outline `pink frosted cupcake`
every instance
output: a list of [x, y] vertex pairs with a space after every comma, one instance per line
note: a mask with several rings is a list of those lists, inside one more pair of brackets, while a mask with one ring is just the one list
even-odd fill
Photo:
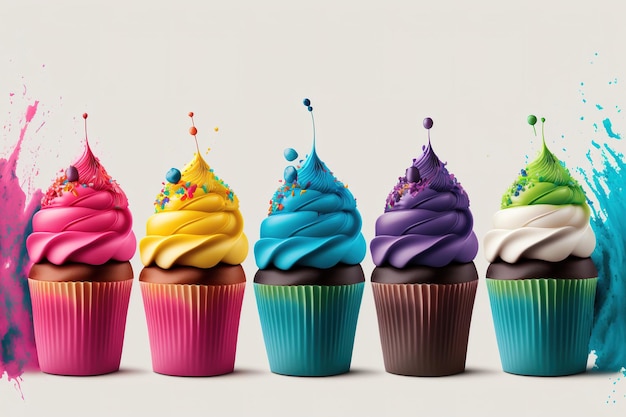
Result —
[[132, 230], [132, 219], [126, 196], [93, 154], [86, 139], [84, 152], [70, 167], [61, 173], [45, 194], [40, 209], [33, 217], [33, 230], [26, 243], [32, 265], [28, 279], [33, 311], [34, 332], [40, 367], [43, 372], [64, 375], [96, 375], [118, 371], [120, 363], [128, 305], [133, 278], [133, 272], [129, 261], [136, 250], [136, 240]]
[[[182, 172], [173, 167], [166, 175], [167, 181], [155, 201], [155, 213], [148, 219], [145, 236], [140, 242], [141, 259], [145, 267], [139, 276], [146, 315], [154, 372], [178, 376], [211, 376], [233, 372], [234, 366], [240, 314], [246, 282], [245, 274], [241, 264], [248, 254], [248, 241], [243, 232], [243, 219], [239, 210], [239, 200], [230, 188], [215, 175], [198, 151]], [[189, 132], [195, 137], [197, 130], [193, 126]]]

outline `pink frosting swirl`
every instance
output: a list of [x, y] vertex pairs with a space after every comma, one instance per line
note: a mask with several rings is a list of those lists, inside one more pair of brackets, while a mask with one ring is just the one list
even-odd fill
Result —
[[86, 143], [84, 154], [73, 164], [76, 170], [72, 173], [73, 168], [61, 173], [44, 196], [41, 209], [34, 215], [32, 223], [33, 231], [27, 239], [26, 245], [31, 261], [35, 263], [45, 261], [58, 265], [71, 262], [100, 265], [110, 261], [128, 261], [134, 254], [136, 247], [136, 239], [132, 229], [132, 218], [128, 205], [128, 199], [117, 183], [107, 173]]

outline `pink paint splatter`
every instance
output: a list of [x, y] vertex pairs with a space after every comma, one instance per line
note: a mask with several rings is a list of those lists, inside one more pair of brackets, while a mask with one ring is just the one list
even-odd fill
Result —
[[26, 110], [18, 141], [8, 159], [0, 158], [0, 203], [2, 207], [0, 217], [0, 379], [6, 373], [9, 381], [14, 380], [18, 386], [24, 370], [38, 367], [33, 331], [31, 305], [26, 276], [30, 265], [25, 245], [26, 238], [32, 229], [31, 220], [33, 215], [39, 208], [42, 195], [40, 190], [33, 191], [29, 202], [19, 182], [16, 169], [21, 147], [29, 125], [36, 113], [39, 102], [35, 101]]

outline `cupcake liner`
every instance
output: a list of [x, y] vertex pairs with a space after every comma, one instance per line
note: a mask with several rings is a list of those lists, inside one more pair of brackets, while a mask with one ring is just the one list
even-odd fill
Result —
[[588, 346], [593, 320], [595, 294], [597, 278], [577, 279], [556, 279], [548, 278], [513, 280], [500, 280], [486, 278], [495, 330], [503, 370], [508, 373], [539, 376], [555, 376], [575, 374], [585, 371], [588, 357]]
[[358, 316], [365, 282], [355, 284], [330, 286], [306, 285], [280, 286], [254, 283], [254, 287], [263, 335], [271, 371], [278, 374], [298, 376], [326, 376], [349, 372]]
[[40, 368], [43, 372], [62, 375], [97, 375], [117, 371], [120, 364], [128, 306], [133, 279], [114, 282], [51, 282], [28, 279], [32, 304], [35, 339]]
[[390, 373], [414, 376], [442, 376], [464, 372], [472, 312], [477, 288], [478, 280], [468, 282], [452, 284], [400, 284], [372, 283], [385, 369]]
[[229, 373], [234, 370], [234, 366], [240, 316], [246, 282], [227, 285], [163, 284], [140, 282], [146, 317], [154, 372], [176, 376], [211, 376]]

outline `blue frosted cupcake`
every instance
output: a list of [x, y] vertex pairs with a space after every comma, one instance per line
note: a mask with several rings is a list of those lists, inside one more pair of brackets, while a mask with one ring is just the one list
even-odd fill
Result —
[[[595, 237], [590, 225], [590, 212], [584, 192], [576, 180], [571, 177], [569, 172], [548, 149], [544, 141], [539, 156], [525, 168], [503, 197], [501, 207], [494, 217], [494, 227], [484, 238], [485, 255], [491, 263], [487, 271], [486, 279], [502, 367], [505, 372], [524, 375], [545, 376], [569, 375], [586, 371], [588, 347], [593, 322], [594, 304], [597, 279], [597, 271], [590, 257], [595, 247]], [[538, 121], [535, 116], [529, 116], [529, 123], [533, 125]]]
[[[271, 200], [268, 217], [261, 224], [260, 239], [253, 248], [258, 269], [254, 279], [254, 289], [267, 353], [271, 371], [279, 374], [299, 376], [326, 376], [349, 372], [357, 322], [365, 281], [360, 262], [365, 258], [366, 244], [361, 231], [362, 221], [353, 196], [344, 184], [337, 180], [317, 155], [314, 138], [312, 151], [298, 167], [288, 166], [284, 172], [284, 183], [274, 194]], [[295, 161], [298, 156], [294, 149], [286, 149], [285, 156], [288, 161]], [[304, 104], [311, 113], [310, 101], [305, 99]]]

